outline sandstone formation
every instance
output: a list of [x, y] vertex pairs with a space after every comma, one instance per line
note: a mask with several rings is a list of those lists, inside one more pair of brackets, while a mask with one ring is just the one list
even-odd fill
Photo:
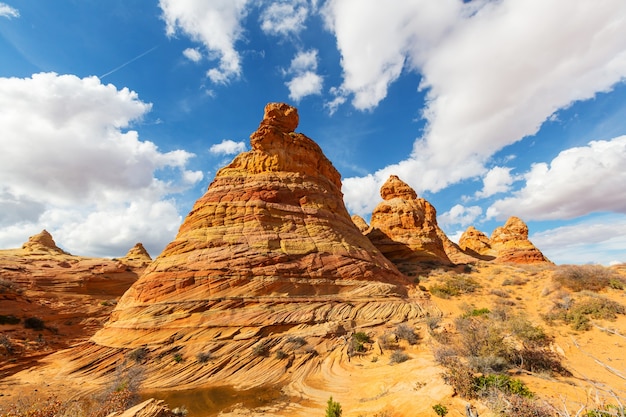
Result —
[[[204, 196], [198, 200], [180, 228], [176, 237], [121, 299], [112, 314], [110, 322], [73, 356], [75, 371], [104, 376], [118, 365], [121, 356], [139, 348], [144, 349], [149, 357], [170, 358], [149, 363], [145, 387], [175, 387], [213, 383], [251, 386], [278, 382], [287, 378], [286, 371], [297, 373], [312, 369], [323, 353], [345, 345], [344, 335], [364, 326], [377, 326], [424, 317], [429, 303], [422, 293], [360, 233], [347, 212], [342, 199], [340, 175], [315, 142], [294, 130], [298, 123], [297, 110], [285, 104], [268, 104], [258, 130], [251, 135], [251, 150], [239, 155], [227, 166], [219, 170]], [[182, 367], [172, 366], [171, 357], [176, 352], [185, 363]], [[202, 354], [211, 360], [201, 361]]]
[[540, 250], [533, 245], [528, 238], [528, 227], [520, 218], [512, 216], [508, 219], [504, 226], [496, 228], [489, 239], [484, 233], [483, 233], [471, 226], [464, 232], [459, 241], [460, 248], [468, 254], [484, 260], [492, 260], [498, 263], [517, 263], [521, 264], [540, 263], [551, 263]]
[[522, 264], [550, 262], [542, 253], [541, 251], [532, 244], [528, 238], [528, 226], [520, 219], [513, 216], [508, 219], [504, 226], [495, 229], [492, 233], [490, 240], [490, 244], [497, 254], [496, 261], [506, 263], [524, 263]]
[[23, 250], [32, 253], [53, 253], [70, 255], [57, 246], [52, 236], [48, 231], [44, 229], [43, 231], [38, 234], [31, 236], [28, 241], [23, 244], [22, 247]]
[[493, 254], [494, 252], [491, 247], [490, 241], [488, 236], [482, 232], [478, 230], [473, 226], [469, 226], [459, 239], [459, 247], [466, 253], [479, 259], [486, 260], [492, 260], [496, 257]]
[[410, 275], [415, 275], [420, 268], [426, 264], [435, 265], [452, 265], [444, 247], [444, 240], [448, 240], [437, 224], [435, 208], [426, 200], [418, 197], [416, 193], [411, 187], [396, 176], [392, 174], [381, 188], [380, 193], [384, 201], [379, 204], [374, 210], [371, 218], [370, 229], [366, 231], [366, 235], [378, 249], [404, 273]]
[[352, 215], [351, 218], [353, 222], [362, 233], [368, 230], [369, 226], [363, 218], [357, 215]]

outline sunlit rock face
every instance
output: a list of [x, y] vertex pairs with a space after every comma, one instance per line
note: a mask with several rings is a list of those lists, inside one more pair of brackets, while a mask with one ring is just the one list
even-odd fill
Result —
[[[108, 323], [73, 358], [73, 371], [104, 375], [119, 362], [120, 356], [142, 346], [147, 352], [147, 386], [160, 387], [217, 383], [250, 386], [276, 382], [288, 378], [285, 371], [303, 372], [319, 360], [318, 355], [336, 347], [336, 338], [361, 326], [377, 326], [424, 317], [429, 302], [410, 282], [355, 226], [343, 203], [340, 175], [315, 142], [295, 130], [298, 123], [297, 109], [281, 103], [267, 104], [261, 125], [250, 137], [251, 150], [238, 155], [229, 165], [219, 170], [207, 191], [196, 203], [181, 226], [177, 236], [119, 301]], [[173, 351], [188, 359], [185, 367], [172, 367], [170, 361], [153, 361], [148, 359], [166, 356]], [[201, 363], [194, 358], [204, 352], [213, 360]], [[289, 354], [279, 360], [274, 354], [279, 351]]]
[[416, 193], [411, 187], [396, 176], [392, 174], [381, 188], [380, 193], [383, 200], [373, 211], [370, 223], [370, 228], [365, 234], [380, 251], [389, 259], [395, 263], [402, 272], [411, 275], [424, 263], [450, 265], [452, 264], [444, 248], [444, 240], [448, 240], [440, 229], [437, 223], [435, 208], [426, 200], [418, 197]]
[[522, 220], [516, 217], [510, 217], [507, 221], [504, 226], [496, 228], [490, 237], [471, 226], [464, 232], [459, 241], [460, 248], [466, 253], [477, 257], [484, 260], [491, 260], [498, 263], [517, 263], [521, 264], [540, 263], [551, 263], [538, 248], [536, 248], [528, 238], [528, 227]]

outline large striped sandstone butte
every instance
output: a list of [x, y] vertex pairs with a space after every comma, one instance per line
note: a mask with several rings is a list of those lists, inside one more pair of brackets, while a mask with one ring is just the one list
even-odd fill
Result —
[[[107, 375], [133, 350], [140, 348], [147, 372], [144, 388], [154, 388], [230, 384], [242, 387], [284, 382], [315, 368], [327, 353], [346, 348], [346, 333], [424, 318], [430, 305], [428, 300], [354, 225], [343, 203], [339, 174], [317, 144], [303, 134], [294, 132], [298, 122], [297, 110], [285, 104], [271, 103], [266, 106], [263, 121], [251, 137], [251, 150], [238, 155], [230, 164], [219, 171], [205, 194], [198, 200], [180, 228], [177, 236], [119, 301], [108, 323], [87, 343], [70, 353], [72, 360], [69, 369], [88, 378]], [[177, 354], [182, 364], [172, 363], [172, 354]]]

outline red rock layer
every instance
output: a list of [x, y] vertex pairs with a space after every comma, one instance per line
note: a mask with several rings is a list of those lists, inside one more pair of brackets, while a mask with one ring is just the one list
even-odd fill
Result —
[[196, 384], [214, 381], [253, 385], [274, 382], [284, 377], [285, 367], [304, 367], [313, 356], [278, 360], [255, 353], [255, 349], [267, 349], [268, 356], [279, 350], [292, 353], [294, 337], [313, 347], [324, 345], [324, 340], [336, 337], [356, 327], [417, 318], [425, 314], [421, 304], [425, 299], [410, 286], [408, 279], [361, 234], [346, 211], [342, 198], [340, 176], [316, 143], [302, 134], [293, 132], [298, 122], [297, 110], [284, 104], [269, 104], [258, 130], [251, 135], [251, 150], [241, 154], [217, 173], [205, 195], [198, 200], [180, 228], [179, 233], [119, 302], [108, 324], [92, 338], [95, 345], [86, 348], [76, 368], [84, 368], [84, 361], [98, 361], [97, 368], [104, 372], [114, 365], [115, 352], [146, 346], [153, 356], [175, 349], [188, 358], [207, 351], [219, 359], [213, 364], [195, 364], [183, 373], [162, 363], [151, 363], [148, 386], [175, 386], [182, 383]]
[[424, 263], [445, 264], [450, 266], [451, 262], [444, 248], [444, 240], [448, 239], [438, 226], [436, 218], [436, 210], [429, 202], [422, 198], [418, 198], [414, 190], [396, 176], [392, 174], [380, 190], [384, 201], [375, 208], [371, 217], [370, 228], [365, 234], [373, 244], [404, 273], [411, 275]]

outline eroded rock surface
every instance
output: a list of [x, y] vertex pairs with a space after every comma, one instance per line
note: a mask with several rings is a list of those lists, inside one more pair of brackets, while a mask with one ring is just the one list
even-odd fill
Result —
[[[76, 372], [103, 376], [117, 365], [122, 357], [135, 349], [145, 349], [148, 366], [145, 387], [176, 387], [210, 383], [250, 386], [279, 382], [290, 377], [285, 372], [306, 372], [316, 366], [318, 356], [346, 343], [341, 337], [359, 328], [416, 319], [425, 316], [429, 302], [393, 264], [378, 251], [353, 223], [344, 206], [339, 174], [317, 144], [303, 134], [294, 132], [298, 121], [296, 108], [276, 103], [267, 105], [261, 125], [251, 136], [251, 150], [241, 154], [219, 171], [204, 196], [197, 201], [174, 239], [118, 303], [109, 323], [73, 355], [73, 367]], [[178, 354], [185, 366], [172, 366], [172, 354]]]
[[460, 248], [466, 253], [484, 260], [492, 260], [498, 263], [517, 263], [521, 264], [540, 263], [551, 263], [540, 250], [533, 245], [528, 238], [528, 227], [522, 220], [517, 217], [510, 217], [507, 221], [504, 226], [496, 228], [493, 232], [490, 238], [482, 232], [471, 226], [464, 232], [459, 241]]
[[384, 200], [374, 209], [371, 219], [370, 228], [365, 234], [379, 250], [389, 259], [397, 265], [400, 270], [406, 274], [415, 275], [417, 269], [424, 263], [452, 265], [444, 247], [444, 242], [447, 238], [437, 225], [436, 212], [435, 208], [426, 200], [418, 197], [415, 191], [398, 177], [392, 174], [381, 188], [380, 193]]

